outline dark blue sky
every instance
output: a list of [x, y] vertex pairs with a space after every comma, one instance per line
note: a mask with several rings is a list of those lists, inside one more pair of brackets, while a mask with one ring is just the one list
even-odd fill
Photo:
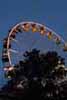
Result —
[[[9, 28], [10, 28], [15, 24], [22, 21], [35, 21], [46, 25], [57, 32], [59, 34], [67, 41], [67, 36], [66, 38], [67, 34], [67, 0], [0, 0], [0, 39], [1, 41], [2, 39], [2, 38], [6, 36]], [[1, 44], [2, 46], [1, 42], [0, 40], [0, 46], [1, 49]]]
[[51, 28], [53, 29], [60, 34], [66, 39], [67, 39], [66, 37], [67, 31], [67, 0], [0, 0], [0, 37], [2, 36], [3, 38], [4, 34], [7, 34], [8, 29], [13, 25], [16, 23], [20, 22], [21, 21], [31, 20], [39, 22], [45, 24]]

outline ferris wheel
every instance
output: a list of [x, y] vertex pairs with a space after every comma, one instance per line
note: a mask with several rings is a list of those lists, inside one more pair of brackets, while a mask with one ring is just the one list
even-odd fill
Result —
[[[34, 22], [22, 22], [20, 23], [19, 23], [13, 27], [13, 28], [9, 30], [8, 35], [3, 41], [3, 45], [2, 56], [2, 61], [5, 67], [4, 70], [8, 70], [6, 69], [13, 70], [14, 69], [13, 65], [14, 63], [13, 54], [15, 57], [16, 55], [15, 60], [21, 58], [23, 53], [21, 52], [23, 51], [25, 46], [24, 46], [22, 41], [20, 41], [22, 37], [24, 38], [23, 39], [23, 40], [26, 39], [27, 37], [26, 38], [24, 37], [23, 36], [23, 34], [27, 35], [28, 36], [28, 33], [31, 32], [33, 34], [37, 34], [37, 33], [43, 37], [46, 36], [49, 40], [50, 42], [50, 40], [54, 41], [57, 45], [61, 45], [60, 46], [63, 51], [67, 51], [67, 44], [64, 40], [64, 39], [51, 29], [47, 27], [44, 25]], [[32, 47], [37, 41], [34, 41], [30, 48], [31, 50]], [[28, 46], [27, 44], [26, 46]], [[20, 58], [17, 58], [18, 57]], [[17, 61], [16, 62], [17, 64]]]

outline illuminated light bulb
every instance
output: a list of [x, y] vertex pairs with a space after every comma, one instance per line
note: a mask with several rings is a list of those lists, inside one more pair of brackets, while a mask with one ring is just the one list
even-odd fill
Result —
[[6, 67], [5, 66], [4, 71], [10, 71], [14, 70], [14, 67], [12, 67], [8, 66], [10, 67]]
[[59, 59], [58, 64], [61, 64], [61, 61]]
[[56, 41], [56, 44], [60, 44], [61, 42], [61, 40], [58, 36], [55, 41]]
[[37, 32], [38, 30], [36, 24], [32, 24], [32, 32]]
[[8, 71], [8, 68], [4, 68], [4, 71]]
[[10, 66], [8, 66], [4, 68], [4, 71], [8, 71]]
[[18, 31], [16, 27], [13, 31], [13, 33], [17, 33]]
[[8, 76], [8, 79], [11, 79], [11, 76]]
[[14, 70], [14, 67], [9, 67], [8, 71], [9, 70], [10, 71]]
[[44, 27], [42, 27], [44, 26], [40, 27], [40, 31], [41, 35], [44, 35], [46, 32]]
[[30, 27], [30, 24], [29, 23], [25, 23], [24, 25], [23, 23], [23, 30], [25, 31], [29, 31]]
[[52, 32], [48, 32], [47, 35], [49, 40], [52, 39]]
[[34, 28], [33, 27], [32, 32], [37, 32], [37, 30], [38, 29]]
[[67, 68], [65, 68], [66, 73], [67, 72]]

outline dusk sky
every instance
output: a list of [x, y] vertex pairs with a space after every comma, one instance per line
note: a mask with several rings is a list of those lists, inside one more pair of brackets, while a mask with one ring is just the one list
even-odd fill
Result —
[[[22, 21], [33, 21], [38, 22], [44, 24], [55, 31], [57, 33], [62, 36], [65, 40], [66, 42], [67, 40], [67, 0], [0, 0], [0, 47], [1, 48], [2, 48], [2, 39], [6, 36], [8, 31], [11, 27], [17, 23], [21, 22]], [[2, 79], [3, 77], [0, 78], [0, 84], [2, 84]], [[1, 70], [0, 75], [1, 76], [2, 72]], [[0, 63], [0, 67], [2, 64], [3, 63]], [[1, 51], [1, 49], [0, 49], [0, 53]]]

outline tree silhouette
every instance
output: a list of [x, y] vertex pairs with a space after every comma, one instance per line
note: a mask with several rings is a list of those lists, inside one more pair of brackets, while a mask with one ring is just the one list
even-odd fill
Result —
[[[19, 100], [28, 100], [26, 99], [32, 100], [33, 97], [33, 99], [44, 100], [48, 99], [51, 100], [55, 100], [66, 99], [67, 97], [66, 92], [67, 94], [67, 80], [65, 76], [65, 70], [62, 66], [65, 64], [64, 59], [60, 56], [59, 56], [57, 52], [53, 51], [50, 51], [46, 53], [40, 53], [40, 50], [34, 49], [30, 50], [32, 51], [26, 51], [24, 54], [24, 58], [25, 56], [24, 60], [19, 61], [19, 63], [15, 65], [14, 66], [14, 70], [10, 72], [7, 73], [7, 76], [11, 76], [11, 80], [7, 82], [9, 83], [3, 87], [1, 92], [0, 95], [4, 97], [3, 95], [5, 94], [5, 99], [5, 100], [10, 100], [14, 99]], [[8, 99], [6, 99], [7, 98], [8, 96]]]

